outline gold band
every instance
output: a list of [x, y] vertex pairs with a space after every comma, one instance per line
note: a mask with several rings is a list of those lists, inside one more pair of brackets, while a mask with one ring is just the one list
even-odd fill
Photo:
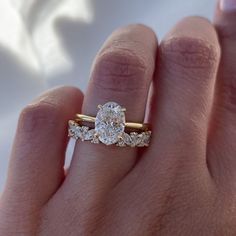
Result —
[[[144, 123], [142, 125], [142, 123], [126, 122], [125, 125], [126, 128], [134, 129], [138, 130], [147, 131], [149, 129], [148, 124]], [[76, 118], [75, 121], [78, 122], [88, 122], [95, 123], [95, 119], [97, 118], [90, 116], [89, 116], [82, 114], [76, 114]]]

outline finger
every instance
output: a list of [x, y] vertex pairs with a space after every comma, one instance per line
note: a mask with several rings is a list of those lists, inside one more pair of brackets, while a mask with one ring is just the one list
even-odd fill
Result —
[[[109, 101], [114, 101], [126, 108], [126, 120], [134, 122], [143, 122], [145, 111], [147, 96], [154, 69], [157, 43], [155, 35], [151, 29], [141, 25], [132, 25], [115, 31], [105, 43], [95, 60], [91, 75], [91, 79], [85, 97], [83, 105], [83, 114], [96, 116], [98, 104], [104, 104]], [[107, 146], [103, 144], [93, 144], [89, 142], [78, 142], [74, 154], [71, 167], [68, 174], [68, 189], [72, 188], [78, 191], [78, 186], [83, 187], [88, 191], [104, 192], [108, 189], [112, 188], [131, 169], [134, 164], [136, 159], [137, 149], [128, 147], [118, 147], [114, 145]]]
[[[156, 66], [157, 70], [153, 86], [153, 95], [150, 116], [152, 124], [152, 139], [151, 144], [144, 156], [126, 178], [119, 189], [112, 204], [117, 211], [117, 215], [129, 216], [129, 220], [133, 222], [143, 222], [142, 226], [136, 234], [144, 235], [145, 226], [150, 228], [150, 222], [160, 222], [161, 226], [177, 218], [186, 210], [186, 206], [196, 210], [195, 214], [200, 214], [198, 210], [207, 204], [195, 198], [200, 191], [203, 196], [209, 196], [210, 189], [209, 173], [206, 167], [207, 125], [211, 109], [217, 69], [219, 61], [220, 51], [216, 33], [213, 27], [207, 20], [197, 17], [184, 18], [174, 27], [161, 43], [159, 53], [159, 59]], [[116, 222], [124, 222], [123, 219], [118, 218]], [[166, 226], [160, 231], [167, 232]], [[155, 232], [159, 231], [155, 226]], [[132, 208], [132, 214], [129, 213]], [[171, 206], [175, 206], [172, 210]]]
[[159, 70], [155, 79], [153, 88], [154, 92], [151, 110], [151, 117], [153, 129], [153, 134], [152, 143], [147, 153], [148, 157], [140, 161], [139, 170], [148, 168], [147, 179], [151, 175], [157, 175], [168, 169], [170, 178], [172, 176], [169, 170], [176, 171], [181, 165], [181, 172], [186, 173], [196, 173], [199, 177], [199, 171], [207, 170], [206, 165], [206, 153], [208, 122], [212, 106], [216, 76], [220, 55], [220, 49], [216, 33], [212, 25], [205, 19], [198, 17], [190, 17], [183, 20], [175, 26], [169, 34], [163, 40], [160, 47], [160, 61], [157, 67]]
[[4, 205], [9, 211], [18, 209], [22, 212], [34, 211], [47, 201], [59, 187], [64, 177], [64, 160], [67, 143], [67, 122], [81, 107], [83, 96], [81, 91], [72, 87], [60, 87], [46, 92], [23, 110], [20, 117], [11, 156], [6, 187], [2, 199], [5, 203]]
[[236, 1], [228, 1], [220, 1], [216, 11], [214, 23], [218, 32], [219, 37], [222, 49], [222, 57], [218, 77], [216, 93], [211, 126], [211, 131], [209, 139], [209, 151], [208, 156], [210, 168], [212, 169], [212, 174], [225, 182], [230, 183], [229, 185], [232, 190], [232, 184], [235, 190], [236, 171], [235, 173], [236, 161], [235, 157], [236, 151], [236, 147], [235, 143], [236, 137], [236, 63]]

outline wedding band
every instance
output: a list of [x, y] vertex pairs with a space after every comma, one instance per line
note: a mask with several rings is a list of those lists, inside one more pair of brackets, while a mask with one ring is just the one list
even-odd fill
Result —
[[[125, 122], [125, 113], [126, 109], [121, 107], [120, 105], [114, 102], [109, 102], [105, 104], [98, 106], [98, 111], [96, 117], [94, 117], [82, 114], [76, 114], [75, 120], [69, 120], [68, 136], [75, 139], [79, 139], [83, 141], [90, 141], [93, 143], [102, 143], [108, 145], [116, 144], [118, 146], [123, 147], [127, 146], [136, 147], [144, 147], [149, 145], [151, 136], [151, 132], [148, 128], [148, 124], [129, 122]], [[91, 128], [87, 126], [80, 124], [83, 122], [90, 122], [95, 124], [95, 128]], [[137, 130], [137, 132], [125, 132], [125, 128]]]

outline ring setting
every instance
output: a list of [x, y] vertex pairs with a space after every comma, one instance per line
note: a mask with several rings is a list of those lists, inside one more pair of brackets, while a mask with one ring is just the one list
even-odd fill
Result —
[[[118, 104], [114, 102], [107, 102], [106, 104], [98, 106], [98, 111], [96, 117], [93, 117], [80, 114], [77, 114], [75, 120], [69, 120], [68, 134], [70, 138], [79, 139], [83, 141], [89, 141], [93, 143], [102, 143], [106, 145], [110, 145], [114, 144], [121, 147], [129, 146], [132, 147], [144, 147], [149, 145], [151, 136], [151, 132], [148, 128], [148, 124], [143, 124], [128, 122], [126, 122], [125, 115], [126, 109], [122, 107]], [[94, 128], [90, 128], [87, 126], [81, 124], [81, 122], [90, 122], [94, 123], [95, 127]], [[125, 131], [126, 128], [136, 130], [129, 133]]]

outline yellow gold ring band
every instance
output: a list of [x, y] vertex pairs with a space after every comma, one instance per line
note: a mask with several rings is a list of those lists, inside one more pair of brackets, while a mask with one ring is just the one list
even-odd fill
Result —
[[[138, 130], [147, 131], [149, 129], [149, 125], [147, 123], [143, 123], [142, 125], [142, 123], [126, 122], [125, 125], [126, 128], [130, 129], [134, 129]], [[88, 122], [95, 123], [95, 119], [96, 119], [95, 117], [82, 114], [76, 114], [76, 116], [75, 121], [78, 122]]]

